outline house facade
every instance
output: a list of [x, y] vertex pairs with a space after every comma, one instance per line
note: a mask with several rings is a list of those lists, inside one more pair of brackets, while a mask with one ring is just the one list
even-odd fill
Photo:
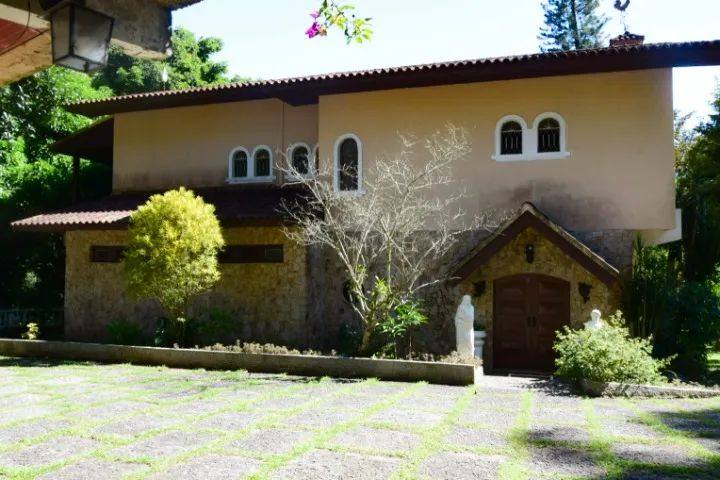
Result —
[[[632, 244], [639, 234], [651, 243], [679, 239], [680, 227], [675, 205], [673, 137], [672, 67], [720, 64], [720, 42], [621, 46], [602, 49], [467, 61], [134, 95], [70, 105], [69, 110], [91, 116], [113, 116], [59, 143], [58, 150], [75, 156], [113, 163], [113, 196], [13, 223], [16, 230], [64, 232], [67, 255], [65, 309], [66, 337], [99, 341], [107, 336], [107, 323], [118, 317], [140, 322], [150, 331], [160, 313], [156, 305], [126, 297], [119, 263], [130, 214], [153, 193], [186, 185], [215, 205], [229, 246], [220, 258], [223, 278], [218, 287], [200, 300], [200, 307], [223, 309], [238, 319], [237, 338], [327, 349], [335, 345], [340, 326], [355, 321], [343, 295], [343, 272], [329, 253], [293, 244], [283, 234], [282, 200], [297, 194], [275, 165], [288, 159], [304, 174], [327, 168], [334, 172], [335, 189], [360, 195], [376, 160], [400, 153], [399, 133], [426, 139], [450, 123], [466, 131], [472, 152], [454, 167], [454, 187], [466, 192], [461, 206], [469, 218], [491, 210], [514, 212], [496, 232], [469, 235], [452, 259], [437, 269], [446, 282], [427, 296], [432, 322], [426, 334], [428, 348], [439, 352], [453, 350], [453, 315], [463, 293], [473, 295], [477, 318], [488, 330], [487, 366], [498, 369], [541, 370], [551, 369], [553, 332], [562, 326], [583, 324], [594, 307], [608, 313], [618, 307], [619, 277], [632, 263]], [[425, 151], [416, 151], [414, 162], [428, 162]]]

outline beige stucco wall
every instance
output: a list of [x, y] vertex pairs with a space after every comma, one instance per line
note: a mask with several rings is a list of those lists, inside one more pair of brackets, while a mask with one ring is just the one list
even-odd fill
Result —
[[[289, 242], [278, 228], [234, 228], [223, 231], [227, 244], [284, 244], [284, 263], [262, 264], [221, 264], [222, 280], [212, 291], [198, 299], [194, 307], [200, 317], [213, 309], [221, 309], [237, 318], [237, 327], [234, 333], [243, 340], [263, 341], [302, 346], [307, 342], [306, 323], [306, 249]], [[107, 324], [117, 318], [139, 322], [147, 333], [152, 333], [161, 310], [154, 302], [132, 300], [127, 297], [123, 277], [118, 263], [92, 263], [89, 259], [90, 245], [124, 245], [126, 237], [126, 231], [70, 231], [65, 234], [66, 251], [65, 330], [67, 339], [107, 340]]]
[[[357, 134], [363, 141], [363, 170], [368, 177], [376, 158], [399, 152], [398, 132], [411, 133], [421, 140], [443, 128], [449, 122], [466, 130], [473, 151], [455, 170], [457, 185], [469, 194], [463, 206], [470, 215], [490, 208], [518, 208], [523, 201], [532, 201], [561, 225], [572, 230], [631, 229], [666, 229], [674, 227], [674, 195], [672, 93], [671, 69], [654, 70], [542, 78], [338, 95], [321, 97], [319, 105], [319, 143], [323, 162], [331, 162], [330, 154], [338, 136], [348, 133]], [[495, 131], [497, 122], [507, 114], [521, 115], [530, 127], [537, 115], [545, 112], [558, 112], [567, 122], [567, 148], [571, 156], [564, 160], [498, 162], [490, 158], [495, 152]], [[417, 161], [427, 160], [419, 146]]]
[[[484, 353], [486, 365], [492, 369], [493, 347], [493, 283], [495, 279], [518, 274], [543, 274], [562, 279], [570, 283], [570, 316], [573, 327], [578, 327], [590, 319], [590, 312], [594, 309], [599, 309], [607, 317], [618, 308], [618, 285], [607, 286], [545, 237], [533, 229], [528, 227], [497, 252], [493, 257], [460, 286], [460, 294], [474, 294], [474, 282], [485, 281], [486, 289], [482, 295], [473, 299], [477, 319], [486, 325], [488, 336]], [[584, 301], [578, 290], [578, 283], [592, 285], [588, 302]], [[535, 255], [533, 263], [527, 263], [524, 247], [529, 244], [535, 245]]]
[[317, 143], [317, 105], [293, 107], [278, 100], [253, 101], [186, 107], [119, 114], [115, 116], [115, 132], [113, 179], [113, 191], [125, 191], [173, 188], [181, 185], [195, 187], [224, 185], [228, 176], [228, 164], [231, 150], [242, 145], [251, 152], [256, 146], [265, 145], [271, 148], [276, 162], [281, 161], [289, 145], [300, 142], [307, 143], [311, 148]]

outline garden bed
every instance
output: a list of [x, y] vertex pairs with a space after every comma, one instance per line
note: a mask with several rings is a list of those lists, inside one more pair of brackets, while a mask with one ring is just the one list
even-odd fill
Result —
[[599, 382], [587, 380], [581, 380], [580, 385], [582, 392], [590, 396], [597, 397], [603, 396], [608, 397], [631, 397], [654, 398], [706, 398], [720, 396], [720, 389], [678, 385], [650, 385], [628, 384], [613, 382]]
[[111, 345], [91, 343], [0, 339], [0, 355], [20, 357], [44, 357], [56, 359], [82, 360], [115, 363], [129, 363], [141, 365], [162, 365], [170, 367], [233, 370], [243, 369], [250, 372], [279, 373], [308, 376], [325, 376], [341, 378], [374, 378], [397, 381], [425, 381], [432, 383], [454, 385], [470, 385], [475, 383], [477, 377], [482, 375], [482, 368], [467, 364], [359, 358], [274, 354], [258, 354], [203, 350]]

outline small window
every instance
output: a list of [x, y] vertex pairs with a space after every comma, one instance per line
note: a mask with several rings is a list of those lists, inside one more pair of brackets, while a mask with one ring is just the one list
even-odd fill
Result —
[[509, 121], [502, 124], [500, 135], [500, 155], [507, 155], [522, 154], [523, 150], [523, 129], [519, 122], [513, 121]]
[[309, 161], [310, 157], [310, 153], [308, 147], [304, 145], [298, 145], [293, 148], [291, 153], [292, 163], [293, 169], [300, 175], [308, 175], [310, 172], [310, 165]]
[[336, 175], [337, 181], [337, 188], [341, 191], [355, 191], [359, 190], [360, 180], [360, 171], [361, 167], [360, 160], [360, 148], [358, 140], [352, 137], [348, 137], [341, 140], [337, 148], [337, 158], [336, 165], [337, 171]]
[[121, 246], [109, 246], [93, 245], [90, 249], [90, 261], [94, 263], [119, 263], [122, 259], [124, 253], [125, 247]]
[[271, 152], [265, 147], [256, 149], [254, 156], [255, 177], [269, 177], [271, 172]]
[[233, 154], [232, 159], [232, 165], [231, 178], [244, 178], [248, 176], [248, 155], [246, 151], [242, 150], [238, 150]]
[[537, 132], [538, 138], [538, 153], [551, 152], [560, 152], [561, 150], [560, 140], [561, 130], [560, 124], [555, 118], [547, 118], [540, 121]]
[[283, 245], [228, 245], [219, 253], [218, 257], [219, 263], [234, 263], [241, 264], [264, 263], [284, 263], [284, 254]]

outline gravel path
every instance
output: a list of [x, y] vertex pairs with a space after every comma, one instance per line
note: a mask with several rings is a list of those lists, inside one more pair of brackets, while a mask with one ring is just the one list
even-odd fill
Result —
[[376, 479], [521, 479], [616, 478], [641, 479], [720, 478], [720, 399], [631, 401], [619, 399], [586, 399], [541, 380], [487, 376], [477, 388], [371, 381], [316, 380], [302, 377], [80, 363], [53, 363], [0, 357], [0, 479], [226, 479], [230, 478], [331, 480]]

